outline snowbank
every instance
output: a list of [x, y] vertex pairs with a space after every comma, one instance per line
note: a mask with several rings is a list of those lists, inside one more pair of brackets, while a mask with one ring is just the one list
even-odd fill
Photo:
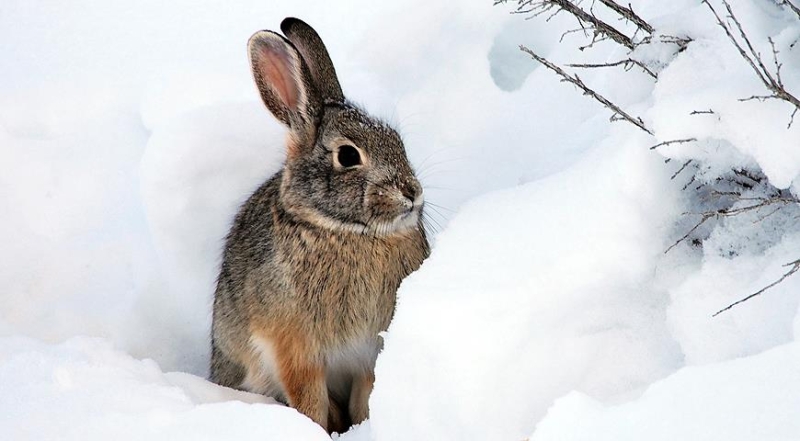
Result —
[[650, 386], [640, 398], [624, 404], [609, 407], [575, 391], [559, 399], [540, 423], [530, 440], [535, 441], [556, 440], [560, 441], [583, 440], [611, 441], [700, 439], [711, 441], [794, 440], [800, 432], [800, 421], [797, 417], [797, 411], [800, 407], [800, 379], [796, 368], [800, 362], [800, 343], [793, 342], [750, 357], [699, 367], [684, 368], [675, 374]]
[[663, 187], [666, 171], [659, 159], [643, 150], [635, 137], [625, 146], [604, 145], [586, 155], [583, 161], [563, 173], [514, 189], [492, 194], [468, 204], [439, 237], [436, 249], [423, 267], [404, 282], [399, 293], [397, 313], [387, 334], [376, 372], [377, 380], [371, 401], [373, 434], [380, 440], [421, 439], [520, 439], [531, 432], [535, 423], [557, 397], [576, 389], [607, 399], [627, 394], [667, 374], [681, 363], [681, 355], [670, 336], [664, 320], [667, 291], [652, 289], [654, 264], [665, 248], [664, 232], [675, 213], [675, 191]]
[[323, 429], [295, 410], [275, 403], [265, 397], [218, 387], [190, 374], [178, 373], [163, 373], [153, 360], [136, 360], [114, 349], [106, 341], [86, 338], [74, 338], [55, 346], [24, 338], [0, 338], [0, 389], [3, 393], [0, 409], [0, 424], [5, 440], [70, 440], [107, 439], [124, 440], [229, 439], [252, 440], [324, 440], [329, 438]]

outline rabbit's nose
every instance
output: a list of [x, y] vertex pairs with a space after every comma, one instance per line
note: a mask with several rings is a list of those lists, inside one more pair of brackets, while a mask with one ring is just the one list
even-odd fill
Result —
[[414, 202], [417, 196], [416, 189], [411, 187], [405, 186], [401, 191], [402, 195], [413, 205]]
[[409, 183], [411, 184], [404, 185], [401, 192], [406, 199], [411, 203], [411, 207], [416, 207], [422, 204], [422, 195], [423, 191], [421, 187], [418, 183]]

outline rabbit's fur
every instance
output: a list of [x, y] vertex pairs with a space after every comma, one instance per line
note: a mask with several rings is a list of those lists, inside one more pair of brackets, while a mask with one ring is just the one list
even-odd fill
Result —
[[288, 18], [280, 25], [287, 38], [267, 30], [251, 36], [249, 50], [254, 76], [263, 101], [276, 118], [288, 126], [287, 157], [283, 170], [264, 183], [242, 206], [228, 235], [214, 301], [212, 341], [211, 379], [219, 384], [271, 396], [298, 409], [331, 432], [342, 431], [368, 417], [368, 399], [374, 379], [374, 364], [382, 343], [378, 334], [386, 329], [394, 312], [396, 291], [402, 279], [418, 268], [430, 251], [422, 225], [422, 189], [407, 161], [401, 137], [391, 128], [345, 100], [328, 53], [316, 32], [300, 20]]

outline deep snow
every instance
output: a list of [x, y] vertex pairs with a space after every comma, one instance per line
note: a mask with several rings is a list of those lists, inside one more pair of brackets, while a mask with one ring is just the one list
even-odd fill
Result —
[[[116, 4], [95, 0], [62, 3], [7, 0], [0, 15], [0, 207], [0, 432], [10, 439], [328, 439], [324, 432], [302, 415], [265, 398], [220, 388], [205, 381], [211, 296], [222, 239], [237, 207], [258, 184], [281, 166], [283, 131], [263, 107], [252, 84], [243, 47], [253, 30], [277, 27], [283, 17], [295, 14], [314, 25], [328, 45], [347, 96], [398, 126], [425, 186], [429, 213], [438, 226], [432, 257], [399, 289], [397, 310], [379, 359], [370, 421], [340, 437], [344, 440], [473, 439], [545, 440], [586, 439], [798, 439], [799, 401], [800, 275], [790, 278], [761, 296], [713, 319], [710, 314], [779, 278], [800, 251], [800, 209], [795, 204], [775, 213], [757, 211], [706, 225], [697, 236], [702, 248], [685, 243], [663, 252], [694, 225], [701, 202], [683, 188], [693, 174], [698, 182], [711, 182], [733, 167], [759, 168], [776, 187], [800, 193], [800, 122], [787, 129], [791, 107], [779, 101], [738, 101], [766, 92], [704, 6], [693, 0], [630, 2], [661, 33], [692, 36], [694, 41], [680, 54], [666, 43], [637, 49], [660, 73], [656, 83], [637, 69], [580, 71], [581, 78], [653, 127], [654, 137], [622, 122], [608, 123], [608, 112], [516, 50], [523, 43], [558, 63], [618, 60], [626, 53], [609, 43], [579, 52], [580, 35], [560, 36], [575, 24], [563, 15], [527, 21], [490, 1], [377, 3], [191, 2]], [[760, 51], [769, 55], [768, 35], [777, 43], [786, 87], [800, 94], [799, 19], [772, 1], [730, 1]], [[659, 142], [690, 137], [699, 141], [648, 149]], [[688, 158], [698, 165], [671, 177]]]

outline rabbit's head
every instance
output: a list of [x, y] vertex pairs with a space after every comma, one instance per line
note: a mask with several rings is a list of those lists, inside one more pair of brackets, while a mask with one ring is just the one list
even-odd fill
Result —
[[286, 210], [308, 222], [330, 229], [383, 236], [418, 227], [422, 206], [422, 189], [408, 162], [402, 140], [396, 131], [385, 123], [369, 115], [345, 99], [328, 53], [320, 37], [309, 25], [295, 18], [287, 18], [280, 24], [285, 37], [270, 31], [259, 31], [249, 39], [249, 53], [254, 77], [263, 101], [275, 117], [289, 128], [287, 155], [282, 178], [280, 200]]

